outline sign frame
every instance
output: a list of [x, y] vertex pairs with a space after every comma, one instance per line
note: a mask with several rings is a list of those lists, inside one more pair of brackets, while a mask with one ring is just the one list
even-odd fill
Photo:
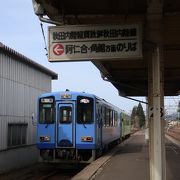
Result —
[[[117, 24], [103, 25], [99, 24], [93, 25], [76, 25], [54, 26], [48, 26], [48, 60], [51, 62], [57, 62], [80, 61], [105, 60], [114, 60], [137, 59], [142, 59], [142, 26], [140, 22], [136, 24]], [[90, 52], [85, 53], [85, 50]], [[130, 53], [127, 51], [130, 50]]]

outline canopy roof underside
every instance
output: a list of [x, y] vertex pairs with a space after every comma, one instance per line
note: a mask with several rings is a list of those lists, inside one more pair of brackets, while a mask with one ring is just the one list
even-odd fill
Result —
[[[44, 14], [48, 16], [48, 18], [61, 24], [75, 25], [84, 24], [117, 24], [141, 22], [144, 28], [146, 27], [147, 17], [147, 11], [149, 2], [154, 1], [157, 3], [160, 0], [110, 0], [93, 0], [89, 1], [79, 0], [34, 0], [39, 3], [40, 3], [43, 8]], [[129, 96], [148, 96], [148, 65], [145, 33], [143, 31], [142, 43], [143, 41], [143, 58], [134, 60], [130, 59], [120, 60], [104, 59], [92, 61], [101, 72], [103, 78], [111, 82], [118, 90], [122, 95]], [[180, 94], [180, 34], [179, 36], [180, 28], [180, 0], [164, 0], [162, 5], [163, 17], [163, 34], [164, 76], [164, 96], [172, 96]]]

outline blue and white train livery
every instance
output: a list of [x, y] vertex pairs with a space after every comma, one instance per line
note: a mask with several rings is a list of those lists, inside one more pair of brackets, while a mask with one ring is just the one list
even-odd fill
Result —
[[42, 161], [55, 162], [60, 162], [64, 161], [69, 162], [90, 162], [96, 159], [96, 157], [100, 155], [103, 149], [107, 148], [111, 144], [115, 142], [119, 142], [121, 138], [121, 117], [122, 110], [116, 107], [102, 99], [92, 94], [77, 92], [72, 92], [67, 90], [63, 92], [48, 93], [41, 95], [38, 102], [38, 114], [37, 137], [37, 146], [40, 151], [40, 156]]

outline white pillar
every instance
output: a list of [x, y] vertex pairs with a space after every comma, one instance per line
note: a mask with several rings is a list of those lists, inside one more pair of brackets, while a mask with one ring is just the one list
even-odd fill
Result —
[[147, 0], [148, 7], [147, 10], [146, 39], [147, 42], [151, 42], [151, 46], [152, 45], [149, 49], [149, 54], [151, 51], [151, 59], [148, 60], [148, 72], [149, 76], [148, 81], [148, 99], [149, 109], [153, 112], [153, 116], [149, 117], [149, 129], [150, 137], [149, 141], [150, 173], [150, 180], [166, 180], [166, 162], [165, 155], [164, 132], [164, 124], [163, 117], [160, 117], [160, 112], [164, 105], [164, 95], [163, 80], [164, 82], [163, 73], [163, 17], [163, 0]]
[[153, 152], [151, 152], [154, 156], [154, 163], [152, 164], [153, 172], [152, 176], [153, 176], [152, 180], [165, 180], [163, 179], [162, 178], [162, 156], [161, 137], [161, 125], [160, 110], [161, 106], [160, 105], [160, 83], [160, 63], [159, 52], [159, 48], [157, 48], [157, 52], [153, 54], [152, 60], [153, 66], [152, 71], [153, 69], [153, 117], [154, 121], [153, 125], [154, 133], [154, 139], [152, 139], [152, 143], [154, 144]]
[[158, 46], [153, 52], [152, 55], [152, 106], [153, 116], [154, 117], [150, 118], [150, 166], [150, 180], [166, 180], [166, 164], [165, 155], [164, 134], [164, 124], [162, 121], [160, 112], [162, 107], [161, 106], [163, 103], [163, 94], [161, 86], [161, 72], [160, 63], [161, 65], [160, 50]]

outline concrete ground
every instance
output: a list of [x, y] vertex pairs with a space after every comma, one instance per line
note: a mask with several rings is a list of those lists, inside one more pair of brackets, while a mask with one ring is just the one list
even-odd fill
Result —
[[[71, 179], [74, 180], [86, 180], [90, 179], [99, 180], [150, 180], [149, 165], [149, 149], [147, 141], [145, 140], [145, 136], [144, 131], [140, 131], [132, 135], [129, 139], [128, 139], [115, 148], [110, 152], [104, 156], [98, 159], [92, 163]], [[180, 147], [172, 142], [173, 139], [169, 138], [166, 140], [166, 144], [167, 176], [167, 180], [180, 180]]]

